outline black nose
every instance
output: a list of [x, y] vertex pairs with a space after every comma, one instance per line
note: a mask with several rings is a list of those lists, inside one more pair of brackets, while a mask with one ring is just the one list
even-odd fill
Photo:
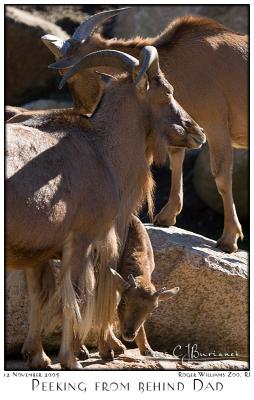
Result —
[[204, 133], [205, 133], [205, 132], [204, 128], [200, 127], [201, 132]]

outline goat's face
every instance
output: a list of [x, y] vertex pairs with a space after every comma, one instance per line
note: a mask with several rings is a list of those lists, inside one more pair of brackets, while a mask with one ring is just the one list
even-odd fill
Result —
[[120, 328], [121, 334], [124, 340], [129, 341], [133, 341], [135, 338], [141, 326], [152, 313], [158, 306], [158, 297], [154, 296], [149, 292], [145, 290], [141, 287], [133, 288], [135, 287], [130, 287], [122, 293], [122, 295], [117, 311], [120, 324]]
[[[193, 148], [199, 148], [205, 141], [205, 136], [203, 130], [180, 106], [173, 97], [173, 88], [166, 79], [160, 69], [158, 53], [155, 47], [151, 46], [145, 46], [141, 51], [139, 60], [123, 52], [112, 50], [103, 50], [90, 53], [77, 61], [75, 56], [63, 59], [50, 66], [61, 70], [73, 65], [65, 74], [61, 82], [60, 87], [68, 81], [70, 85], [75, 85], [81, 81], [80, 77], [81, 71], [99, 67], [121, 69], [125, 68], [132, 72], [132, 80], [137, 92], [138, 97], [142, 108], [146, 115], [144, 115], [144, 124], [148, 123], [147, 127], [150, 134], [150, 141], [147, 142], [147, 147], [154, 157], [159, 153], [156, 147], [160, 147], [162, 155], [166, 153], [166, 147], [169, 146]], [[89, 93], [88, 102], [92, 99], [92, 103], [94, 103], [94, 96], [91, 96], [91, 87], [87, 92], [87, 87], [81, 86], [84, 93]], [[84, 100], [76, 98], [76, 109], [85, 106]], [[94, 80], [93, 91], [101, 91], [101, 86], [96, 89], [96, 81]]]
[[[204, 131], [188, 114], [178, 103], [174, 98], [172, 85], [168, 82], [160, 70], [159, 73], [150, 79], [148, 77], [146, 82], [142, 82], [143, 89], [147, 88], [145, 95], [145, 100], [150, 118], [151, 131], [158, 134], [164, 139], [169, 146], [182, 147], [186, 147], [191, 149], [198, 148], [206, 141]], [[145, 75], [143, 79], [145, 80]]]
[[121, 297], [117, 310], [120, 324], [120, 329], [123, 339], [127, 341], [133, 341], [142, 325], [146, 320], [158, 306], [160, 301], [172, 299], [179, 291], [178, 286], [168, 291], [164, 288], [156, 291], [153, 284], [149, 282], [144, 283], [142, 277], [138, 277], [134, 278], [133, 275], [129, 275], [128, 280], [123, 279], [123, 277], [114, 270], [111, 270], [115, 281], [117, 290]]

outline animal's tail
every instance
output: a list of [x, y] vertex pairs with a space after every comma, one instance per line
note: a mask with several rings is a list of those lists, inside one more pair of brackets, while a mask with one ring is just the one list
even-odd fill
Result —
[[116, 260], [118, 256], [118, 248], [119, 246], [118, 239], [115, 228], [112, 228], [104, 241], [96, 245], [95, 275], [96, 277], [96, 299], [95, 303], [94, 326], [104, 337], [106, 339], [108, 332], [108, 328], [113, 322], [117, 304], [117, 293], [113, 275], [110, 270], [110, 266], [114, 268]]

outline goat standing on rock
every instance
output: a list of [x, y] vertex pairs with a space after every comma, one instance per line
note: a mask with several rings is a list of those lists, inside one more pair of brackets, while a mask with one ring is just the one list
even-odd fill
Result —
[[[68, 80], [69, 87], [74, 101], [74, 105], [82, 114], [89, 114], [93, 112], [102, 92], [102, 85], [98, 77], [94, 77], [92, 70], [85, 73], [79, 67], [85, 55], [93, 51], [110, 48], [128, 53], [136, 57], [144, 46], [151, 45], [157, 48], [163, 70], [167, 79], [173, 84], [177, 100], [205, 129], [210, 152], [210, 166], [219, 192], [222, 197], [224, 209], [224, 232], [217, 242], [217, 246], [222, 250], [229, 253], [237, 250], [237, 241], [239, 237], [243, 238], [242, 230], [236, 212], [232, 192], [232, 182], [233, 148], [248, 148], [248, 43], [247, 36], [234, 32], [213, 20], [207, 18], [188, 16], [177, 18], [159, 35], [153, 38], [135, 38], [127, 41], [114, 39], [108, 40], [97, 34], [93, 34], [97, 26], [109, 18], [127, 9], [118, 10], [105, 11], [91, 17], [77, 28], [71, 39], [64, 41], [51, 35], [45, 35], [42, 39], [59, 61], [55, 63], [55, 67], [63, 74], [63, 68], [69, 68], [75, 66], [77, 73]], [[170, 226], [175, 224], [177, 215], [181, 212], [183, 201], [183, 189], [182, 168], [185, 150], [176, 146], [169, 146], [169, 154], [172, 173], [170, 197], [166, 205], [155, 218], [154, 224], [164, 226]], [[114, 70], [108, 68], [103, 72], [112, 73]], [[189, 122], [187, 118], [184, 123], [188, 126]]]
[[[124, 69], [132, 73], [117, 77], [109, 82], [96, 113], [89, 121], [74, 110], [49, 111], [26, 119], [21, 114], [7, 122], [7, 179], [6, 187], [7, 267], [25, 269], [30, 302], [29, 332], [22, 351], [29, 359], [33, 368], [47, 367], [51, 362], [44, 352], [41, 341], [41, 307], [45, 298], [43, 290], [43, 277], [52, 258], [61, 258], [62, 262], [60, 285], [63, 313], [62, 339], [59, 357], [62, 368], [75, 369], [81, 366], [74, 354], [75, 340], [82, 340], [91, 327], [93, 312], [93, 270], [90, 257], [93, 246], [97, 246], [101, 269], [105, 274], [97, 302], [100, 306], [99, 319], [100, 328], [106, 330], [110, 315], [106, 312], [107, 302], [111, 302], [108, 268], [112, 259], [117, 256], [118, 250], [116, 230], [122, 244], [124, 231], [128, 229], [131, 216], [142, 204], [145, 198], [151, 197], [152, 179], [149, 166], [152, 161], [164, 162], [168, 145], [183, 146], [190, 148], [200, 147], [205, 140], [202, 130], [173, 98], [173, 89], [160, 70], [157, 51], [153, 46], [147, 46], [141, 51], [141, 68], [137, 59], [125, 53], [109, 50], [92, 53], [82, 60], [82, 69], [99, 66]], [[79, 290], [77, 284], [80, 270], [87, 271], [85, 286], [87, 290], [87, 313], [81, 314], [78, 302]], [[68, 76], [76, 73], [75, 68], [68, 71]]]

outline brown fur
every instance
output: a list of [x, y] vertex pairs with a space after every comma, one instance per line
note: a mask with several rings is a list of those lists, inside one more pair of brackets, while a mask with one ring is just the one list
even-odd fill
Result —
[[[169, 291], [163, 290], [164, 294], [156, 295], [156, 290], [154, 285], [151, 280], [152, 273], [155, 267], [153, 251], [150, 240], [145, 228], [141, 222], [137, 217], [132, 216], [124, 248], [117, 270], [121, 277], [120, 282], [118, 276], [115, 276], [117, 287], [121, 297], [118, 306], [117, 311], [120, 324], [120, 331], [124, 339], [128, 341], [135, 340], [142, 355], [153, 355], [153, 352], [147, 340], [144, 325], [145, 321], [158, 306], [160, 300], [164, 295], [164, 300], [168, 299], [178, 292], [179, 288]], [[124, 351], [123, 344], [115, 341], [111, 334], [110, 340], [113, 344], [112, 350], [118, 353]], [[136, 287], [133, 287], [133, 278], [134, 278]], [[130, 274], [134, 277], [130, 278]]]
[[[167, 143], [185, 146], [197, 146], [195, 139], [204, 137], [194, 120], [187, 130], [181, 120], [181, 116], [188, 117], [187, 113], [174, 101], [169, 84], [160, 72], [157, 77], [150, 79], [150, 89], [145, 93], [142, 85], [136, 88], [130, 76], [121, 76], [110, 83], [105, 92], [98, 110], [91, 120], [82, 117], [74, 110], [56, 110], [40, 113], [28, 114], [19, 122], [18, 116], [7, 124], [7, 181], [6, 185], [7, 199], [7, 251], [8, 268], [26, 268], [30, 288], [31, 308], [30, 330], [22, 352], [31, 358], [33, 367], [45, 367], [50, 361], [43, 351], [40, 338], [41, 320], [41, 306], [37, 288], [38, 276], [36, 268], [41, 267], [53, 257], [60, 254], [62, 261], [60, 284], [60, 295], [63, 312], [63, 328], [62, 341], [59, 358], [62, 366], [71, 369], [79, 368], [79, 365], [74, 355], [75, 339], [81, 339], [90, 327], [94, 296], [92, 256], [93, 248], [99, 252], [99, 267], [105, 276], [96, 297], [97, 320], [102, 332], [106, 332], [115, 303], [111, 274], [107, 274], [106, 269], [114, 260], [118, 249], [117, 236], [120, 240], [120, 244], [124, 243], [132, 213], [139, 209], [146, 196], [151, 197], [152, 183], [147, 150], [153, 157], [153, 137], [161, 138], [161, 143], [166, 147]], [[89, 284], [85, 284], [86, 294], [78, 285], [80, 273], [85, 270], [90, 271]], [[90, 310], [83, 319], [82, 297], [88, 301]], [[175, 128], [175, 122], [181, 123], [181, 135]], [[158, 114], [157, 101], [163, 107]]]
[[[205, 130], [210, 150], [210, 160], [211, 168], [218, 190], [222, 197], [224, 206], [224, 231], [217, 243], [218, 247], [227, 252], [237, 251], [237, 239], [242, 237], [242, 231], [235, 209], [232, 193], [232, 148], [246, 148], [248, 144], [248, 39], [246, 35], [239, 34], [208, 18], [193, 16], [177, 17], [158, 37], [144, 39], [139, 37], [129, 40], [116, 39], [107, 40], [98, 34], [94, 34], [91, 38], [76, 48], [73, 53], [71, 47], [67, 56], [80, 54], [81, 56], [95, 50], [110, 48], [123, 51], [137, 57], [143, 45], [153, 45], [157, 47], [161, 63], [161, 67], [167, 78], [175, 88], [175, 96], [192, 117], [196, 119]], [[169, 152], [171, 161], [172, 177], [172, 183], [170, 195], [168, 202], [154, 220], [155, 224], [166, 226], [175, 225], [176, 217], [181, 212], [183, 201], [182, 168], [184, 157], [184, 150], [170, 147]], [[101, 82], [93, 76], [91, 72], [81, 71], [68, 82], [76, 108], [82, 113], [86, 114], [94, 111], [101, 95]], [[101, 72], [112, 73], [116, 72], [111, 68], [99, 68]]]

